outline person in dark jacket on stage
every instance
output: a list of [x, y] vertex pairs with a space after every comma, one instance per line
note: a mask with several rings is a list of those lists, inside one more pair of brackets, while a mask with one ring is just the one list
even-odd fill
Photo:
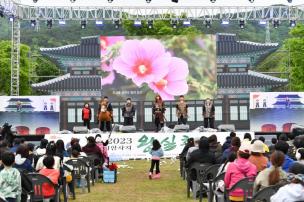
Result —
[[92, 115], [91, 109], [88, 103], [86, 103], [83, 108], [82, 111], [82, 118], [84, 126], [86, 126], [89, 130], [90, 128], [90, 123]]
[[188, 112], [188, 106], [183, 95], [182, 94], [179, 98], [179, 102], [176, 105], [176, 114], [178, 119], [178, 123], [179, 125], [182, 124], [187, 124]]
[[135, 115], [135, 107], [132, 103], [131, 98], [127, 98], [125, 106], [122, 109], [122, 115], [124, 118], [124, 126], [127, 126], [134, 125], [133, 122], [133, 118]]

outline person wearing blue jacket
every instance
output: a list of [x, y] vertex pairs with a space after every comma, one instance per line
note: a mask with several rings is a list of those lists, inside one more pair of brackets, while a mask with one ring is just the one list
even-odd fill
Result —
[[[160, 172], [159, 165], [160, 159], [164, 154], [163, 149], [162, 151], [161, 145], [159, 141], [155, 139], [152, 143], [153, 146], [150, 152], [150, 153], [152, 156], [151, 162], [151, 166], [149, 174], [149, 179], [159, 179], [160, 177]], [[155, 166], [156, 168], [156, 174], [157, 175], [153, 176], [153, 171]]]

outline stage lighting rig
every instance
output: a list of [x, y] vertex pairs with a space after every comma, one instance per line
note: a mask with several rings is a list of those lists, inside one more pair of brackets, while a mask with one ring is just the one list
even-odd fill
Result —
[[254, 0], [249, 0], [250, 3], [254, 3]]
[[37, 3], [39, 1], [37, 0], [33, 0], [33, 3]]
[[37, 23], [36, 20], [31, 20], [30, 22], [32, 27], [35, 27]]
[[286, 0], [289, 2], [287, 3], [292, 3], [292, 0]]
[[211, 3], [215, 3], [217, 1], [215, 0], [210, 0]]
[[147, 23], [149, 29], [152, 29], [153, 27], [153, 20], [148, 20]]
[[112, 0], [108, 0], [108, 3], [112, 3], [114, 1]]
[[76, 0], [70, 0], [71, 3], [75, 3]]
[[172, 0], [172, 2], [177, 3], [178, 3], [178, 0]]
[[0, 17], [2, 17], [3, 19], [4, 15], [4, 7], [2, 6], [0, 6]]
[[87, 23], [87, 21], [86, 20], [82, 20], [81, 23], [81, 29], [86, 29]]
[[206, 20], [205, 21], [205, 25], [207, 29], [211, 28], [211, 21], [212, 20], [208, 19]]
[[46, 24], [48, 29], [51, 29], [53, 24], [52, 20], [50, 19], [46, 21], [48, 22]]
[[239, 27], [242, 29], [246, 28], [245, 27], [245, 20], [240, 20], [239, 23]]
[[273, 26], [276, 30], [279, 26], [280, 24], [280, 22], [278, 19], [274, 19], [273, 22]]
[[113, 21], [115, 29], [119, 29], [120, 25], [120, 20], [118, 19]]
[[137, 20], [139, 19], [135, 20], [134, 21], [134, 26], [137, 27], [141, 27], [142, 23], [141, 20]]
[[150, 3], [152, 1], [150, 0], [146, 0], [147, 3]]
[[290, 20], [290, 27], [295, 27], [296, 25], [296, 21], [294, 20]]
[[171, 23], [173, 29], [176, 29], [178, 24], [178, 21], [176, 20], [172, 20]]

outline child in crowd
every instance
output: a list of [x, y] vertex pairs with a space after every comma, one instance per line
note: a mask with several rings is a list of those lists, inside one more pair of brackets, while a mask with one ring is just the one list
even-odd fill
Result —
[[[151, 166], [149, 175], [149, 179], [159, 179], [160, 177], [160, 171], [159, 167], [160, 159], [164, 154], [159, 141], [155, 139], [152, 144], [153, 146], [150, 152], [151, 156], [152, 154]], [[156, 174], [154, 177], [153, 174], [154, 166], [156, 166]]]
[[[49, 178], [54, 184], [58, 184], [58, 181], [60, 174], [59, 170], [55, 169], [54, 168], [55, 161], [53, 156], [47, 155], [43, 160], [43, 164], [45, 168], [43, 168], [38, 172], [41, 174]], [[44, 197], [47, 198], [53, 196], [55, 193], [54, 187], [48, 184], [43, 184], [42, 187], [42, 192]]]
[[21, 198], [21, 193], [22, 189], [21, 182], [21, 176], [18, 170], [17, 169], [12, 167], [14, 163], [15, 159], [14, 153], [10, 152], [3, 152], [1, 156], [3, 166], [4, 164], [4, 168], [0, 173], [0, 197], [4, 199], [8, 202], [19, 202]]

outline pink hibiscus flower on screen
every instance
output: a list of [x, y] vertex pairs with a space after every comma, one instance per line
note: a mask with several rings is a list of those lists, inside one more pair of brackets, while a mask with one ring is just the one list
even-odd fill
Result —
[[102, 55], [107, 49], [107, 48], [117, 43], [118, 42], [126, 40], [124, 36], [100, 36], [100, 46], [101, 50], [100, 48]]
[[172, 57], [169, 66], [169, 70], [168, 74], [163, 77], [159, 77], [163, 79], [161, 79], [156, 82], [149, 83], [149, 87], [156, 93], [157, 93], [165, 100], [174, 100], [174, 96], [183, 95], [187, 93], [188, 91], [188, 86], [187, 81], [186, 79], [189, 73], [188, 65], [183, 59], [175, 57]]
[[145, 81], [145, 83], [156, 82], [161, 78], [168, 74], [169, 69], [168, 66], [171, 60], [171, 57], [169, 53], [167, 53], [164, 47], [159, 40], [149, 39], [140, 40], [129, 40], [125, 41], [120, 51], [120, 55], [114, 60], [113, 65], [113, 69], [119, 73], [131, 79], [137, 86], [141, 86]]

